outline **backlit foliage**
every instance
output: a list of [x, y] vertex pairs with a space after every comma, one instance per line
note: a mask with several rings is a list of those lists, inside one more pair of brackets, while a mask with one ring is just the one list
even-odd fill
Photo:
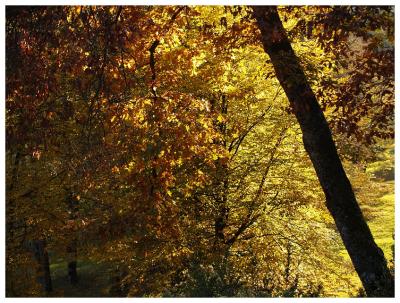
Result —
[[[30, 240], [46, 239], [51, 256], [67, 260], [66, 243], [77, 241], [79, 258], [109, 264], [119, 283], [109, 285], [108, 296], [347, 296], [356, 294], [358, 285], [351, 264], [344, 262], [342, 245], [324, 205], [324, 196], [301, 141], [301, 134], [267, 56], [260, 45], [259, 34], [249, 8], [240, 6], [130, 6], [124, 7], [102, 6], [7, 7], [6, 52], [7, 296], [36, 296], [44, 294], [37, 280], [38, 270], [27, 245]], [[305, 72], [334, 129], [341, 156], [349, 160], [348, 168], [361, 201], [380, 198], [370, 194], [367, 185], [381, 187], [359, 165], [374, 162], [375, 153], [370, 145], [378, 138], [391, 138], [393, 134], [393, 8], [309, 7], [281, 7], [280, 13]], [[67, 202], [72, 196], [78, 203], [72, 211]]]

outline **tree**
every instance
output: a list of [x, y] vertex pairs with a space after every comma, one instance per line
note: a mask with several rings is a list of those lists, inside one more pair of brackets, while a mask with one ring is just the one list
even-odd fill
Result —
[[265, 50], [270, 57], [277, 76], [289, 100], [303, 133], [303, 140], [305, 148], [313, 164], [325, 194], [327, 207], [332, 215], [357, 272], [362, 282], [368, 296], [394, 296], [394, 280], [388, 268], [387, 263], [382, 251], [376, 244], [362, 214], [357, 202], [350, 183], [341, 164], [328, 124], [313, 92], [306, 78], [302, 67], [290, 44], [276, 7], [258, 7], [253, 7], [254, 15], [261, 33], [261, 40]]
[[[324, 204], [324, 195], [301, 140], [301, 131], [294, 116], [290, 114], [289, 102], [274, 72], [274, 67], [259, 42], [257, 25], [248, 7], [197, 6], [59, 6], [55, 7], [7, 7], [6, 107], [7, 165], [7, 295], [28, 296], [44, 294], [37, 283], [47, 262], [39, 263], [23, 243], [44, 239], [51, 262], [65, 265], [51, 266], [54, 292], [58, 292], [61, 267], [76, 285], [64, 291], [78, 291], [88, 281], [86, 269], [91, 268], [90, 278], [112, 279], [103, 289], [96, 289], [96, 295], [106, 292], [113, 296], [336, 296], [345, 284], [359, 282], [352, 267], [342, 258], [344, 250], [333, 222]], [[343, 58], [349, 36], [334, 24], [342, 18], [354, 29], [358, 24], [360, 35], [372, 27], [391, 27], [391, 14], [374, 16], [366, 24], [345, 14], [350, 8], [334, 9], [323, 7], [286, 7], [281, 10], [291, 43], [310, 85], [323, 105], [331, 127], [340, 133], [340, 156], [351, 158], [350, 168], [359, 164], [362, 177], [356, 176], [355, 189], [368, 188], [360, 160], [369, 158], [370, 148], [361, 140], [369, 125], [391, 125], [380, 118], [391, 111], [391, 81], [367, 84], [364, 79], [378, 66], [377, 79], [385, 74], [380, 65], [390, 64], [390, 49], [383, 55], [375, 49], [386, 39], [374, 34], [364, 71], [356, 66], [344, 66], [354, 58]], [[339, 94], [344, 83], [353, 89], [358, 102], [346, 102], [348, 111], [342, 111]], [[369, 92], [372, 96], [366, 104], [359, 103]], [[363, 189], [358, 201], [369, 199]], [[345, 120], [350, 129], [336, 127]], [[332, 46], [338, 38], [339, 55]], [[356, 10], [367, 18], [369, 10]], [[381, 99], [381, 89], [388, 90]]]

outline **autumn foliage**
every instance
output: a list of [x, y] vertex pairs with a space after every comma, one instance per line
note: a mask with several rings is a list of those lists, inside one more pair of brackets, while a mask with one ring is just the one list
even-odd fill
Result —
[[[325, 197], [303, 145], [300, 130], [289, 102], [277, 78], [271, 60], [262, 47], [261, 34], [251, 8], [244, 6], [73, 6], [26, 7], [8, 6], [6, 14], [6, 296], [65, 296], [58, 284], [48, 285], [56, 263], [68, 262], [70, 276], [78, 263], [78, 284], [85, 279], [79, 272], [80, 261], [104, 265], [108, 268], [97, 275], [106, 275], [109, 282], [100, 294], [109, 296], [354, 296], [361, 286], [345, 253], [333, 221], [325, 206]], [[366, 172], [365, 167], [379, 158], [379, 153], [392, 141], [394, 133], [394, 7], [303, 7], [280, 7], [278, 11], [294, 50], [310, 85], [325, 113], [339, 152], [361, 204], [382, 197], [383, 183]], [[378, 188], [370, 193], [368, 186]]]

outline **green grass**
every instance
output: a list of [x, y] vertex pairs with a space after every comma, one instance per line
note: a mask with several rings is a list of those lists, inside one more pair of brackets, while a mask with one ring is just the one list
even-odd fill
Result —
[[91, 261], [86, 261], [78, 260], [78, 266], [77, 268], [79, 280], [77, 285], [71, 285], [68, 278], [67, 265], [66, 261], [58, 260], [50, 266], [54, 291], [53, 296], [56, 297], [102, 297], [107, 296], [107, 291], [111, 284], [110, 267], [109, 265], [101, 264]]
[[381, 197], [373, 207], [373, 217], [367, 222], [370, 228], [377, 244], [384, 252], [384, 253], [388, 261], [393, 258], [392, 253], [392, 246], [394, 243], [393, 235], [394, 233], [394, 225], [395, 217], [394, 213], [395, 201], [395, 196], [393, 192], [388, 193]]
[[367, 221], [375, 240], [377, 244], [383, 251], [387, 260], [389, 261], [393, 259], [392, 247], [394, 243], [395, 206], [394, 183], [394, 145], [392, 141], [380, 155], [380, 161], [377, 161], [368, 165], [367, 170], [373, 171], [373, 175], [378, 176], [377, 183], [378, 181], [384, 190], [384, 195], [375, 201], [369, 201], [368, 203], [370, 215], [372, 215]]

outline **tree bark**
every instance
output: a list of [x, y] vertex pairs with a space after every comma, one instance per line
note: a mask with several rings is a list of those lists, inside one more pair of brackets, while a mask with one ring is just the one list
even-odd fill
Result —
[[[222, 163], [219, 158], [215, 162], [216, 169], [212, 187], [215, 192], [213, 195], [216, 208], [216, 215], [214, 221], [215, 246], [219, 246], [225, 250], [225, 235], [224, 231], [227, 224], [229, 214], [228, 203], [228, 191], [229, 187], [228, 168], [226, 164]], [[222, 93], [219, 98], [211, 99], [211, 110], [217, 114], [225, 116], [227, 115], [228, 107], [226, 96]], [[215, 140], [214, 143], [223, 147], [226, 147], [226, 132], [227, 128], [226, 121], [220, 121], [214, 120], [214, 126], [216, 130], [221, 136], [221, 140]]]
[[339, 232], [357, 273], [361, 280], [367, 295], [371, 297], [394, 297], [394, 279], [389, 270], [383, 252], [376, 244], [356, 200], [353, 190], [344, 170], [338, 154], [327, 122], [316, 98], [306, 78], [303, 70], [290, 44], [276, 8], [267, 6], [253, 6], [253, 15], [261, 32], [261, 37], [264, 49], [269, 56], [274, 67], [276, 75], [288, 98], [294, 113], [302, 130], [304, 146], [313, 164], [326, 198], [326, 205], [334, 219]]
[[67, 253], [69, 254], [68, 269], [68, 274], [70, 282], [72, 285], [76, 285], [78, 283], [77, 264], [77, 255], [76, 244], [74, 241], [70, 243], [67, 248]]
[[[67, 253], [68, 271], [68, 276], [71, 284], [75, 286], [78, 282], [77, 263], [77, 242], [76, 231], [70, 231], [73, 233], [69, 242], [66, 249]], [[69, 219], [73, 221], [77, 219], [78, 203], [78, 199], [74, 193], [70, 192], [67, 197], [67, 203], [69, 215]]]
[[39, 282], [43, 287], [47, 294], [53, 290], [52, 284], [52, 281], [50, 271], [50, 266], [48, 254], [46, 247], [46, 241], [43, 239], [39, 240], [37, 240], [33, 241], [33, 247], [35, 258], [37, 261], [39, 265], [38, 272], [38, 280]]

